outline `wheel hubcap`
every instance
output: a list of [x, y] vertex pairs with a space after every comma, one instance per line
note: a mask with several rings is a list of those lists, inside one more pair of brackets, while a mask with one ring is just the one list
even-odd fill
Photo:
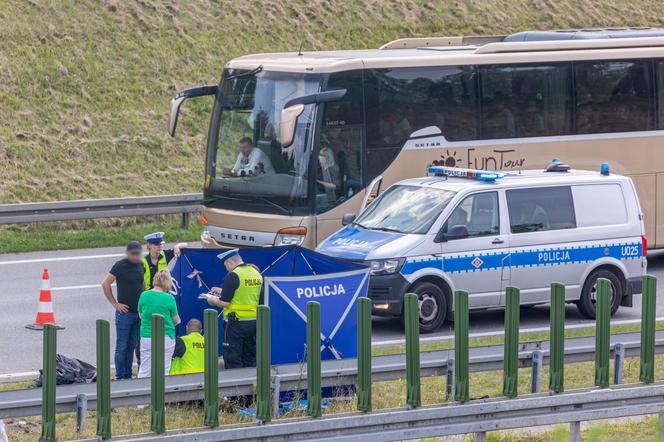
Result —
[[[595, 305], [597, 301], [597, 282], [594, 283], [592, 287], [590, 293], [590, 298], [593, 305]], [[611, 290], [611, 306], [614, 303], [616, 294], [615, 291], [614, 286], [611, 282], [610, 286]]]
[[422, 323], [430, 322], [436, 318], [438, 311], [438, 305], [435, 299], [432, 295], [427, 293], [422, 293], [419, 298], [419, 316]]

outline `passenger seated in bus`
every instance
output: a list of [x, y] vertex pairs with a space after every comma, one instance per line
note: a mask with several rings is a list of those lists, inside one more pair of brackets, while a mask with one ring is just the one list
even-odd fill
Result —
[[379, 125], [379, 130], [386, 145], [394, 145], [402, 143], [412, 132], [411, 124], [407, 118], [397, 105], [392, 106], [394, 107], [387, 106], [387, 110], [391, 108], [391, 112], [386, 115], [385, 118], [380, 120]]
[[275, 172], [270, 159], [261, 149], [253, 146], [253, 140], [249, 137], [243, 137], [239, 142], [239, 153], [235, 164], [232, 169], [227, 167], [223, 168], [223, 175], [228, 176], [253, 176], [263, 174], [274, 174]]
[[507, 96], [501, 91], [495, 91], [486, 113], [484, 133], [487, 138], [510, 138], [516, 136], [515, 120], [514, 116], [507, 101]]

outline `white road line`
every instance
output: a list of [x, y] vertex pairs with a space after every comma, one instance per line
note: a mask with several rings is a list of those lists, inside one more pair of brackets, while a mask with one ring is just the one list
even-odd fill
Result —
[[[378, 340], [371, 345], [374, 347], [382, 347], [396, 345], [401, 345], [405, 344], [405, 338], [399, 338], [401, 339], [383, 340]], [[441, 341], [441, 342], [454, 340], [454, 334], [444, 335], [425, 337], [420, 338], [421, 343]], [[499, 330], [497, 331], [473, 333], [469, 334], [469, 338], [479, 338], [500, 336], [504, 336], [504, 330]], [[595, 326], [595, 322], [590, 322], [588, 323], [581, 323], [566, 325], [565, 328], [567, 330], [571, 329], [594, 328]], [[611, 321], [611, 325], [622, 325], [637, 324], [641, 322], [641, 319], [628, 319], [626, 320]], [[549, 331], [549, 326], [544, 327], [538, 327], [520, 330], [520, 334], [542, 332]], [[664, 321], [664, 317], [657, 317], [656, 322]]]
[[30, 259], [8, 261], [0, 261], [0, 265], [23, 264], [33, 263], [50, 262], [66, 261], [79, 260], [92, 259], [111, 258], [115, 258], [120, 257], [125, 255], [120, 253], [121, 254], [86, 255], [81, 256], [61, 257], [46, 258]]

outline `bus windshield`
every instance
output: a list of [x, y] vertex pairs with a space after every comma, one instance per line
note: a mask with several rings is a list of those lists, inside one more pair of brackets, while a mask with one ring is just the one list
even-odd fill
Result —
[[354, 224], [367, 229], [399, 232], [400, 233], [425, 234], [452, 199], [456, 193], [452, 191], [427, 187], [404, 185], [394, 185], [388, 189], [373, 202], [357, 219]]
[[321, 76], [317, 75], [263, 71], [259, 68], [252, 71], [228, 70], [224, 72], [211, 123], [211, 135], [208, 147], [207, 166], [208, 183], [205, 198], [215, 206], [244, 210], [292, 215], [306, 210], [309, 205], [309, 166], [313, 143], [313, 125], [315, 114], [315, 105], [308, 105], [299, 117], [293, 144], [287, 148], [281, 148], [279, 129], [281, 110], [290, 99], [320, 91]]

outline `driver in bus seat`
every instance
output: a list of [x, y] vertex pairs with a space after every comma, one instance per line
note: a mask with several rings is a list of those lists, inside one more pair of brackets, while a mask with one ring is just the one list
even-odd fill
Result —
[[333, 202], [337, 200], [336, 192], [340, 184], [339, 175], [339, 166], [336, 164], [334, 152], [330, 147], [328, 138], [323, 134], [321, 137], [321, 146], [318, 157], [319, 163], [319, 176], [316, 182], [322, 186], [328, 199], [328, 201]]
[[248, 176], [264, 174], [274, 174], [275, 172], [270, 159], [261, 149], [253, 146], [253, 140], [249, 137], [243, 137], [239, 142], [239, 147], [240, 151], [233, 169], [227, 167], [223, 169], [223, 175], [228, 176]]

